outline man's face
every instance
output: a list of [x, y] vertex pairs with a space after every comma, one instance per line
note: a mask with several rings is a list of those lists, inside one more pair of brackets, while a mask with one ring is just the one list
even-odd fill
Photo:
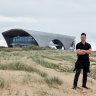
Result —
[[86, 36], [84, 35], [81, 36], [81, 41], [86, 41]]

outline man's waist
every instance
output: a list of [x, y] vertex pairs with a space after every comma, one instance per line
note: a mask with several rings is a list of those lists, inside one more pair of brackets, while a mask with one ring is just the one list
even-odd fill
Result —
[[90, 62], [90, 60], [86, 59], [88, 60], [84, 59], [77, 59], [78, 62]]
[[76, 59], [81, 60], [89, 60], [89, 57], [87, 57], [81, 58], [79, 57]]

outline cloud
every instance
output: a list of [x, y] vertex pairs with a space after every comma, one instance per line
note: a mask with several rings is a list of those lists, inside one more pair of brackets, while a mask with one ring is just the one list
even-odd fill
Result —
[[92, 51], [96, 51], [96, 43], [92, 42], [88, 42], [91, 44], [92, 50]]
[[0, 22], [16, 22], [19, 23], [17, 22], [23, 23], [21, 22], [33, 23], [31, 22], [35, 23], [38, 22], [37, 19], [30, 17], [12, 17], [4, 16], [0, 16]]
[[[0, 32], [2, 32], [9, 29], [18, 28], [26, 29], [43, 31], [45, 32], [58, 33], [68, 35], [76, 36], [76, 41], [80, 42], [80, 34], [83, 32], [87, 33], [88, 41], [95, 42], [96, 42], [96, 4], [96, 0], [0, 0]], [[1, 35], [0, 37], [1, 39]]]
[[0, 46], [3, 46], [8, 47], [6, 41], [2, 40], [0, 40]]

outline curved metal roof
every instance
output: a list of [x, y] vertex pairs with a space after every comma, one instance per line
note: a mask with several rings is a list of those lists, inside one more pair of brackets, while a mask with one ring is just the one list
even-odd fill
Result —
[[74, 36], [70, 36], [61, 34], [57, 34], [44, 32], [36, 31], [32, 30], [28, 30], [16, 29], [13, 29], [6, 31], [2, 33], [5, 39], [6, 36], [13, 36], [13, 37], [19, 34], [20, 35], [31, 35], [37, 42], [40, 47], [48, 46], [51, 41], [55, 39], [60, 40], [64, 46], [66, 48], [64, 49], [69, 49], [70, 47], [70, 46], [75, 39], [75, 37]]

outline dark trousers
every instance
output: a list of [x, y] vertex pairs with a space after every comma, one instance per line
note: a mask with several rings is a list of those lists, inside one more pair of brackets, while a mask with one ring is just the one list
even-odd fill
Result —
[[[76, 85], [77, 86], [78, 81], [81, 70], [82, 69], [76, 69], [76, 73], [75, 73], [73, 85]], [[86, 86], [87, 80], [87, 71], [83, 69], [83, 77], [82, 82], [82, 86]]]

